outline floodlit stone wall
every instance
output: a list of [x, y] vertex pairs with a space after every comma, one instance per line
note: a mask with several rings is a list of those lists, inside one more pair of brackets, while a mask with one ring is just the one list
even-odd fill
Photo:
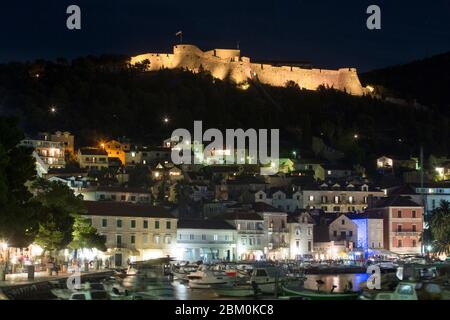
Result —
[[298, 84], [302, 88], [312, 90], [316, 90], [318, 86], [323, 85], [347, 92], [354, 95], [361, 95], [365, 93], [366, 89], [362, 87], [355, 68], [341, 68], [337, 70], [318, 69], [314, 69], [286, 66], [274, 66], [267, 64], [251, 63], [250, 58], [240, 56], [240, 50], [232, 49], [215, 49], [204, 52], [194, 45], [181, 44], [174, 46], [173, 54], [157, 53], [149, 53], [136, 56], [131, 59], [132, 64], [148, 59], [150, 62], [149, 71], [165, 68], [184, 68], [198, 73], [201, 69], [211, 72], [214, 77], [221, 79], [229, 78], [238, 83], [244, 82], [248, 79], [258, 79], [260, 82], [274, 86], [285, 86], [288, 81], [292, 81]]

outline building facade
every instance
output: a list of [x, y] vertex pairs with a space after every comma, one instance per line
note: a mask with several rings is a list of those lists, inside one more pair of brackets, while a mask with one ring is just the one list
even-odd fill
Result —
[[298, 260], [306, 257], [312, 254], [313, 250], [313, 227], [314, 223], [310, 215], [306, 212], [301, 212], [303, 213], [288, 215], [289, 243], [289, 258], [291, 259]]
[[128, 262], [152, 259], [167, 256], [175, 256], [177, 253], [176, 241], [177, 231], [177, 220], [170, 212], [163, 208], [149, 205], [139, 205], [130, 203], [99, 201], [84, 201], [87, 211], [85, 216], [91, 220], [93, 225], [98, 231], [98, 233], [106, 237], [106, 243], [107, 251], [105, 255], [110, 261], [110, 266], [121, 267], [126, 266]]
[[108, 153], [104, 149], [100, 148], [80, 148], [78, 152], [77, 158], [80, 168], [90, 170], [100, 170], [104, 168], [109, 168], [108, 157]]
[[235, 227], [237, 233], [236, 246], [237, 260], [261, 260], [264, 256], [264, 219], [258, 214], [254, 212], [243, 212], [238, 211], [234, 212], [228, 212], [218, 215], [215, 219], [221, 219], [226, 221]]
[[205, 262], [224, 261], [236, 261], [236, 241], [237, 237], [236, 230], [232, 225], [222, 220], [192, 220], [184, 219], [179, 221], [177, 232], [177, 259], [188, 261], [201, 261]]
[[302, 190], [303, 200], [303, 208], [314, 209], [321, 209], [326, 212], [362, 212], [367, 209], [371, 200], [386, 196], [382, 190], [374, 189], [365, 184], [358, 186], [350, 184], [343, 186], [338, 184], [330, 185], [324, 183], [316, 186], [314, 188]]

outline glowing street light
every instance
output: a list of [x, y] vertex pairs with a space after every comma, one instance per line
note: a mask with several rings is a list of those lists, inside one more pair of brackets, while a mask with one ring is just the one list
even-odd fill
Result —
[[163, 121], [166, 125], [169, 121], [169, 118], [167, 116], [165, 117], [164, 117]]
[[353, 135], [354, 139], [358, 139], [359, 137], [359, 135], [357, 134], [355, 134]]
[[292, 154], [295, 158], [297, 156], [297, 152], [294, 150], [293, 152], [292, 150]]
[[55, 114], [57, 110], [55, 106], [51, 106], [50, 108], [50, 112], [54, 114], [54, 112]]

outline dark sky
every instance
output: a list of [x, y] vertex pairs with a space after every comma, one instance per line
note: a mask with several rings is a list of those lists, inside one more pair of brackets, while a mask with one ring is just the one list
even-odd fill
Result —
[[[320, 67], [354, 66], [361, 71], [410, 61], [450, 50], [450, 0], [411, 1], [403, 0], [376, 1], [356, 0], [261, 0], [257, 1], [177, 0], [154, 1], [150, 0], [50, 0], [8, 1], [2, 0], [0, 4], [0, 62], [5, 62], [40, 58], [53, 59], [59, 57], [73, 58], [81, 55], [109, 53], [116, 53], [132, 55], [147, 52], [170, 52], [177, 39], [174, 34], [179, 30], [183, 30], [184, 42], [199, 45], [202, 49], [221, 48], [235, 48], [238, 40], [243, 54], [254, 59], [278, 60], [307, 60]], [[66, 7], [71, 4], [80, 5], [82, 12], [82, 31], [69, 31], [66, 27]], [[366, 7], [371, 4], [378, 4], [382, 11], [382, 30], [369, 31], [366, 27]]]

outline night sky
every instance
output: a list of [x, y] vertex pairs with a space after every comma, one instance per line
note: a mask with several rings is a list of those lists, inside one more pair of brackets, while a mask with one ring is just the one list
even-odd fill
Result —
[[[356, 0], [277, 0], [241, 1], [187, 0], [182, 1], [172, 0], [153, 1], [149, 0], [69, 0], [24, 0], [0, 2], [0, 62], [31, 60], [38, 58], [53, 59], [60, 57], [72, 58], [84, 55], [110, 53], [133, 55], [146, 52], [171, 52], [171, 47], [177, 43], [176, 32], [183, 29], [183, 42], [194, 44], [205, 50], [215, 48], [236, 48], [238, 41], [243, 54], [255, 60], [306, 60], [319, 67], [355, 67], [362, 71], [411, 61], [450, 50], [450, 0], [409, 1], [405, 0], [376, 1]], [[66, 27], [66, 7], [71, 4], [80, 5], [82, 13], [82, 31], [69, 31]], [[378, 4], [382, 11], [382, 29], [373, 31], [366, 29], [366, 7], [371, 4]]]

